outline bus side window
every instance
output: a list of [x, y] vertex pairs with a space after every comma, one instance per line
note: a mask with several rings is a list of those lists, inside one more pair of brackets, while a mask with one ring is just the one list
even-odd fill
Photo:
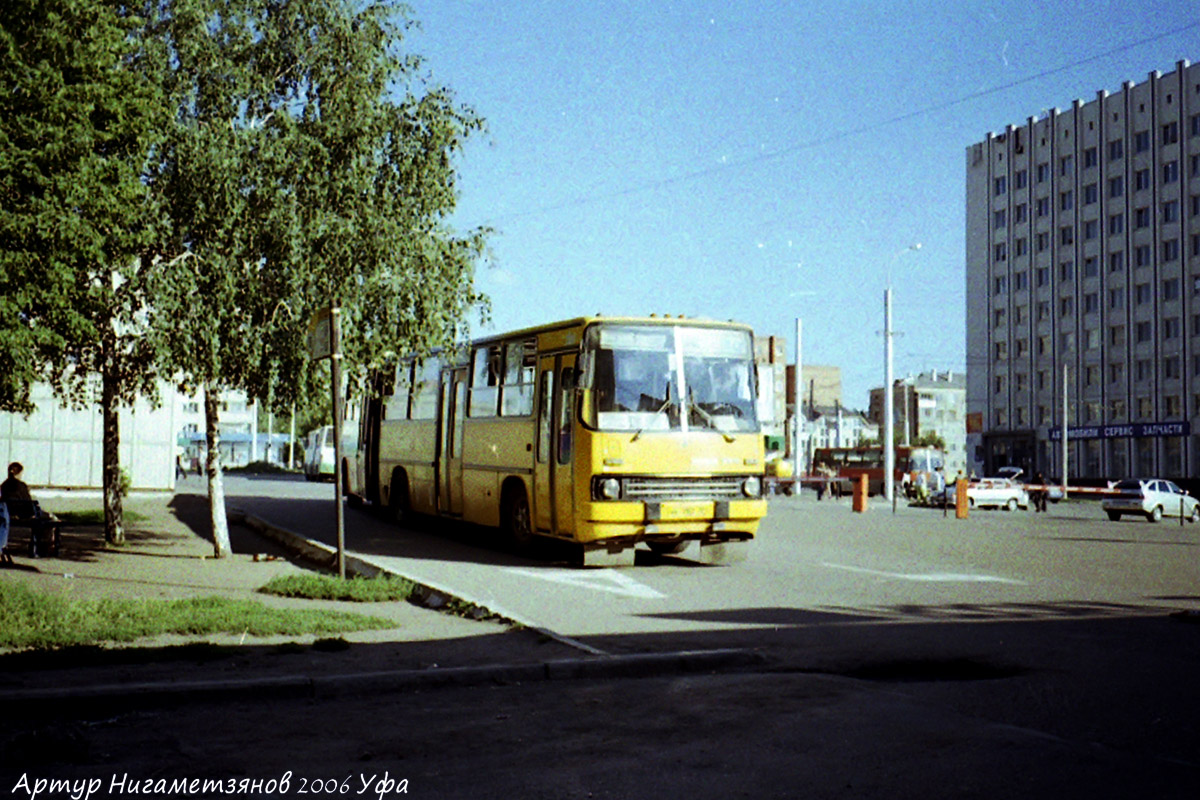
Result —
[[537, 350], [536, 338], [522, 341], [508, 342], [505, 346], [505, 367], [503, 383], [501, 390], [501, 413], [505, 416], [529, 416], [533, 411], [533, 400], [534, 378]]
[[558, 424], [558, 463], [565, 464], [570, 462], [572, 454], [572, 418], [574, 410], [575, 388], [575, 370], [572, 366], [561, 370], [560, 385], [560, 410]]
[[500, 349], [498, 345], [483, 345], [474, 349], [472, 361], [472, 373], [469, 404], [469, 416], [474, 417], [493, 417], [497, 415]]
[[412, 361], [403, 361], [397, 367], [391, 380], [384, 379], [382, 389], [386, 402], [383, 415], [384, 419], [399, 420], [408, 419], [408, 407], [412, 377]]
[[539, 392], [537, 462], [546, 463], [550, 458], [550, 444], [552, 437], [552, 421], [553, 384], [554, 374], [553, 370], [547, 370], [541, 373]]

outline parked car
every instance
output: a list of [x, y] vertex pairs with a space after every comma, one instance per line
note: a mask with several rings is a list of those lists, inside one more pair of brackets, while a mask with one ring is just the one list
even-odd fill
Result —
[[[1012, 511], [1018, 508], [1027, 508], [1029, 504], [1029, 496], [1023, 485], [1019, 482], [1006, 477], [993, 477], [973, 480], [968, 483], [967, 490], [968, 505], [972, 508], [1001, 508]], [[944, 502], [952, 507], [956, 502], [956, 485], [952, 482], [947, 485], [944, 495]], [[943, 495], [939, 494], [931, 499], [934, 505], [940, 506], [943, 501]]]
[[1200, 522], [1200, 502], [1171, 481], [1163, 479], [1126, 479], [1118, 482], [1113, 488], [1117, 493], [1102, 500], [1102, 507], [1110, 519], [1117, 522], [1123, 514], [1133, 514], [1144, 516], [1149, 522], [1158, 522], [1165, 516], [1183, 516], [1193, 523]]
[[[1006, 466], [998, 469], [996, 474], [1000, 477], [1004, 477], [1025, 484], [1031, 482], [1024, 477], [1022, 468], [1014, 466]], [[1051, 502], [1056, 503], [1063, 499], [1063, 491], [1060, 485], [1055, 485], [1043, 484], [1050, 486], [1047, 490], [1047, 499]]]

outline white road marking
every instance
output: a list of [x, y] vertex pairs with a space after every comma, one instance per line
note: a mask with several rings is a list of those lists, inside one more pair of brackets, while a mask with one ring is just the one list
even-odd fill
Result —
[[661, 599], [667, 596], [619, 571], [607, 569], [583, 571], [575, 570], [544, 570], [508, 568], [507, 573], [536, 578], [562, 584], [625, 596], [646, 599]]
[[1022, 581], [987, 575], [958, 573], [899, 573], [825, 562], [823, 566], [834, 569], [895, 579], [922, 582], [993, 583], [1001, 583], [1015, 585], [1027, 585]]

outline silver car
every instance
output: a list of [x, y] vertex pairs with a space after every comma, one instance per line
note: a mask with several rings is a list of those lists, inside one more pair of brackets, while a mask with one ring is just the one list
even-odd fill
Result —
[[1112, 487], [1115, 495], [1104, 498], [1102, 505], [1110, 520], [1117, 521], [1123, 514], [1135, 514], [1157, 523], [1164, 516], [1182, 516], [1192, 522], [1200, 522], [1200, 502], [1171, 481], [1163, 479], [1126, 479]]

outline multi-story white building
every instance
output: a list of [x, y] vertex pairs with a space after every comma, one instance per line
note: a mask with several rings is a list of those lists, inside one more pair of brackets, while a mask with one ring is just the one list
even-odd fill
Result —
[[1170, 74], [1151, 73], [1145, 83], [1126, 82], [1119, 92], [1099, 91], [1094, 99], [1033, 117], [966, 148], [966, 256], [969, 454], [975, 468], [989, 472], [1008, 464], [1051, 475], [1061, 474], [1061, 429], [1067, 426], [1069, 477], [1109, 478], [1139, 475], [1189, 476], [1200, 469], [1200, 397], [1200, 68], [1182, 60]]
[[[941, 372], [935, 370], [928, 373], [903, 378], [894, 382], [895, 440], [901, 444], [914, 442], [925, 434], [939, 435], [945, 443], [946, 473], [951, 476], [969, 472], [966, 441], [966, 379], [963, 374], [951, 371]], [[871, 390], [869, 417], [882, 427], [885, 389], [878, 387]]]

